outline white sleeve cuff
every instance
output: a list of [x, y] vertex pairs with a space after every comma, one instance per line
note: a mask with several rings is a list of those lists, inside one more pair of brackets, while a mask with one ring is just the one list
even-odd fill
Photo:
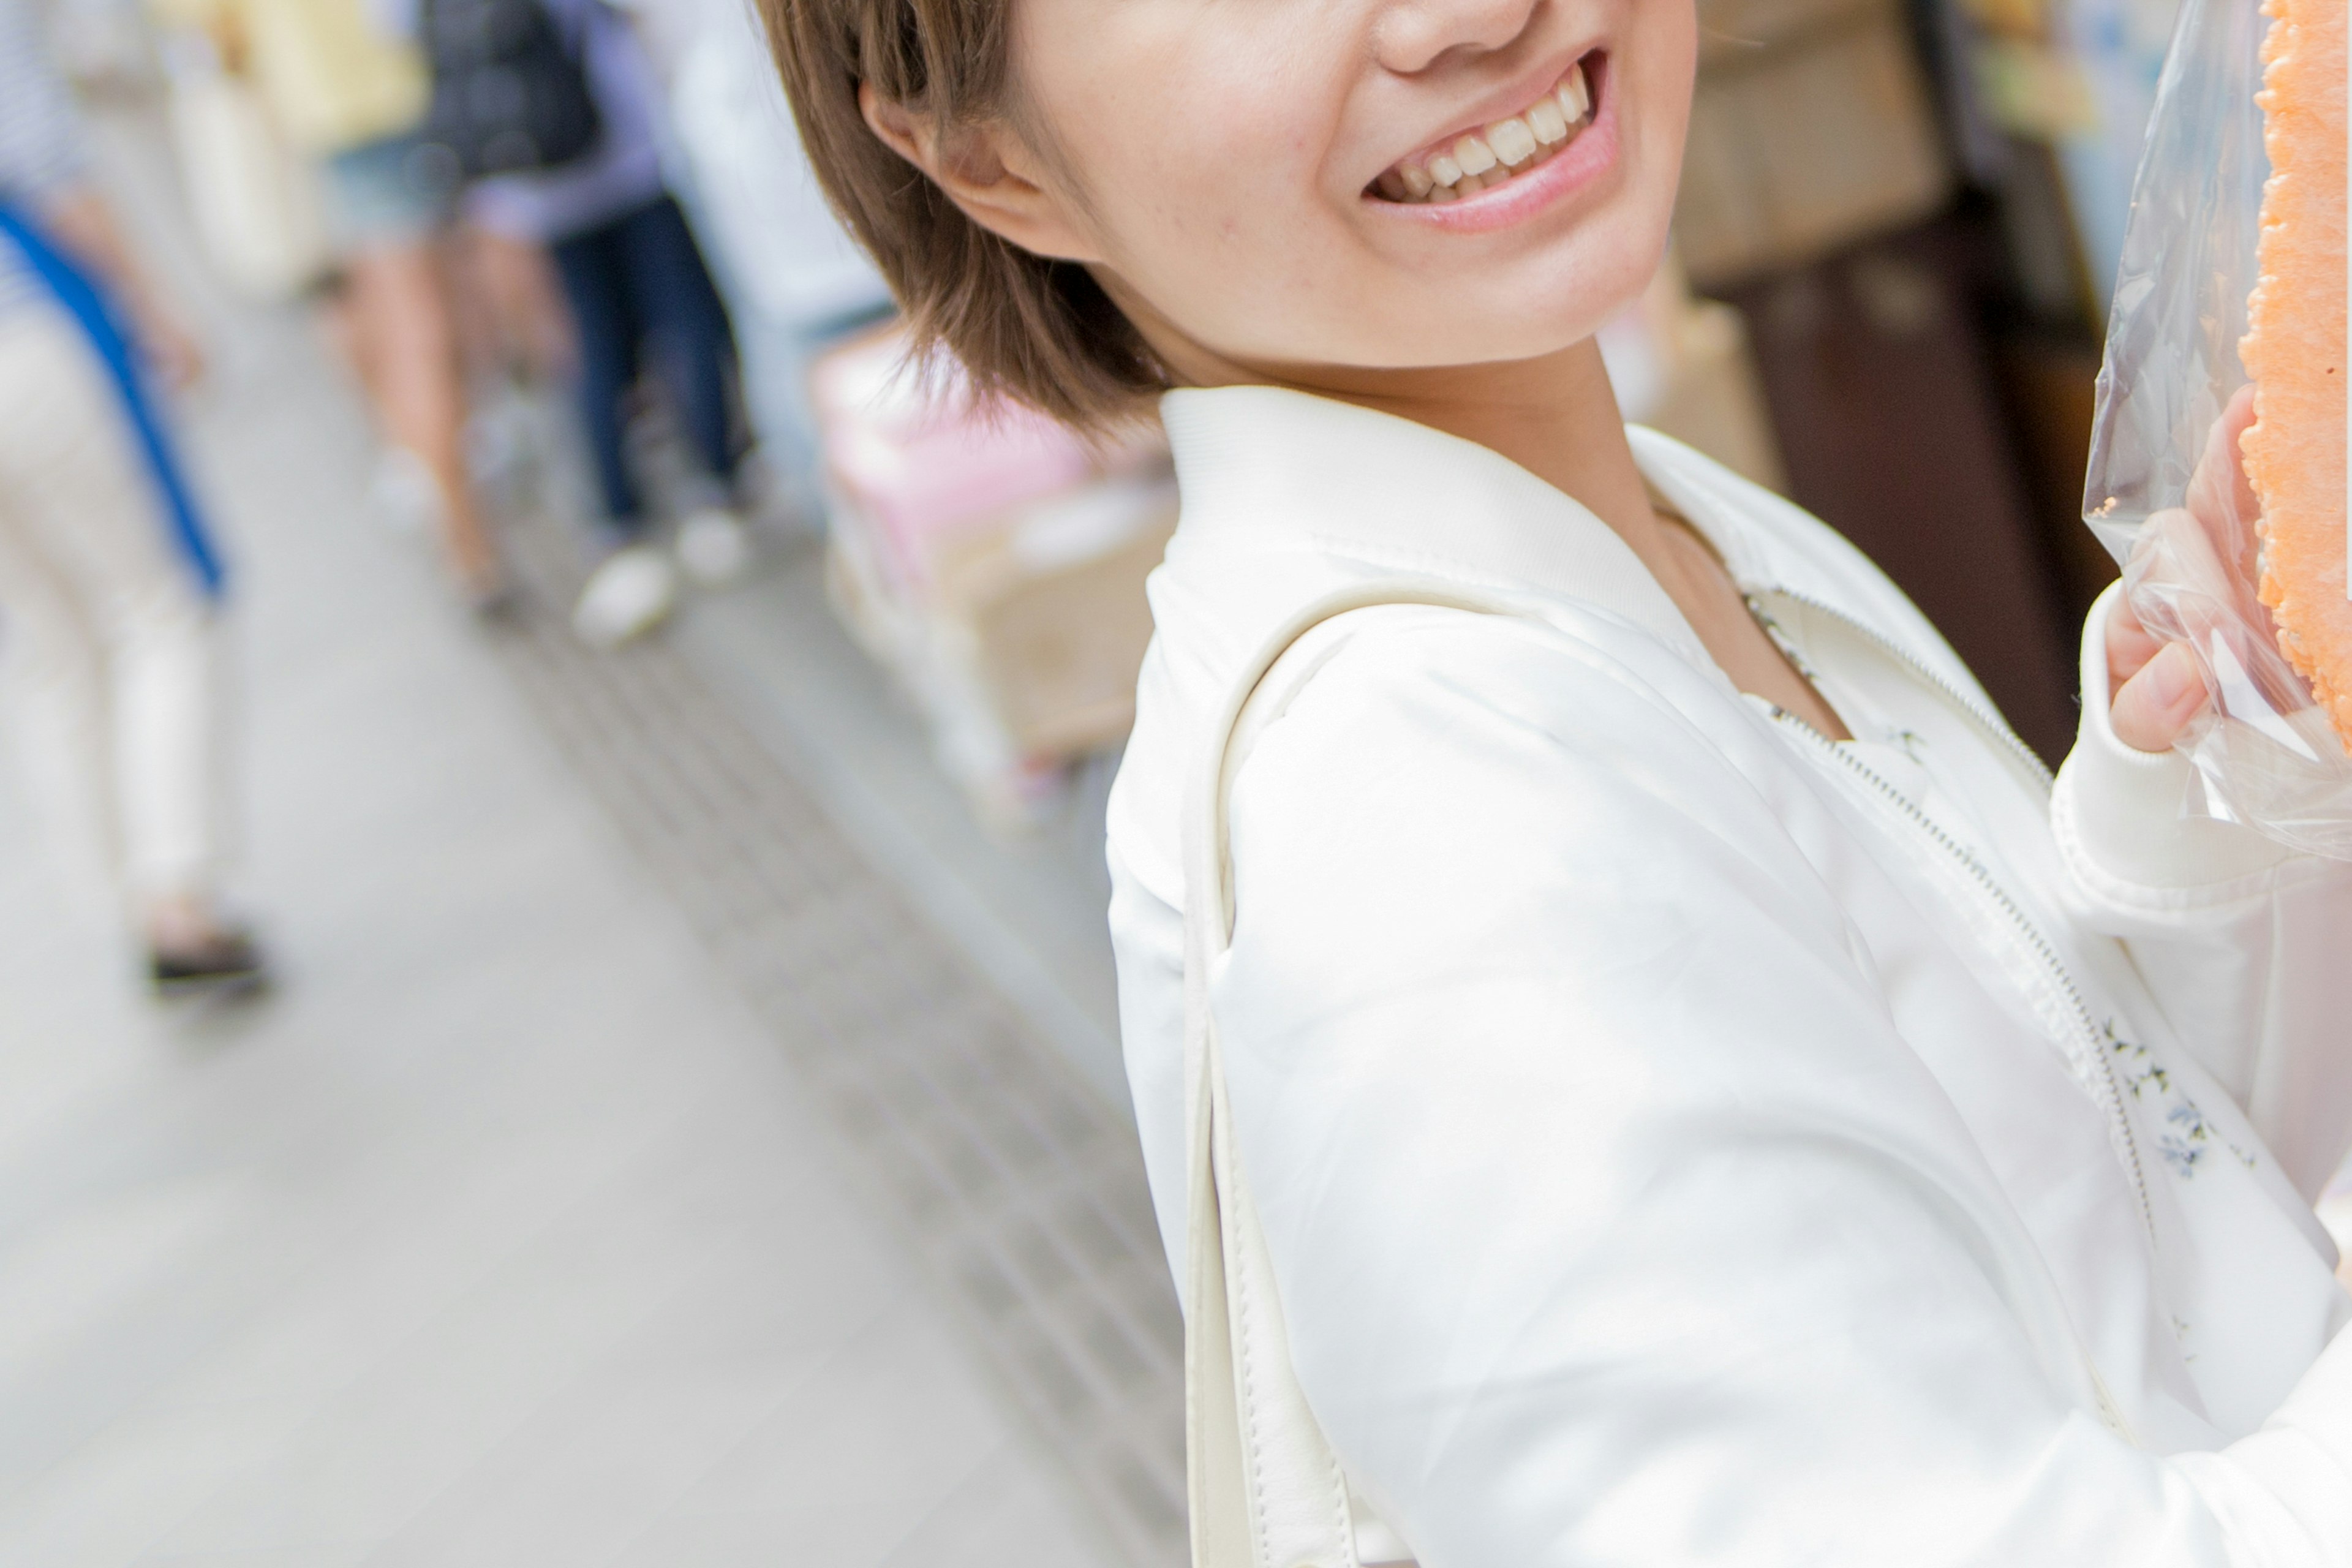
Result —
[[2105, 637], [2107, 617], [2122, 589], [2116, 583], [2101, 595], [2085, 620], [2081, 650], [2082, 700], [2077, 742], [2060, 772], [2053, 808], [2053, 826], [2070, 858], [2096, 891], [2123, 892], [2116, 884], [2157, 892], [2209, 889], [2259, 876], [2293, 857], [2292, 849], [2245, 826], [2183, 815], [2193, 768], [2178, 752], [2145, 752], [2123, 743], [2111, 730]]

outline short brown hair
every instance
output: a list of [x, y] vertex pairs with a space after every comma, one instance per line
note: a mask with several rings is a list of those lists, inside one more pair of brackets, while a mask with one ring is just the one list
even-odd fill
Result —
[[1142, 399], [1165, 388], [1165, 376], [1139, 333], [1083, 265], [1037, 257], [973, 223], [935, 184], [876, 136], [859, 109], [859, 84], [933, 123], [944, 143], [956, 132], [992, 116], [1024, 128], [1011, 58], [1012, 0], [759, 0], [769, 37], [804, 146], [829, 202], [879, 268], [907, 313], [918, 353], [950, 350], [984, 393], [1010, 395], [1077, 427], [1097, 427], [1137, 414]]

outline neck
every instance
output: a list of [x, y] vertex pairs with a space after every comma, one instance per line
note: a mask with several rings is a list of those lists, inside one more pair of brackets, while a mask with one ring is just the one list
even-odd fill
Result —
[[1271, 384], [1344, 401], [1413, 421], [1486, 447], [1519, 465], [1586, 507], [1622, 537], [1654, 574], [1670, 568], [1661, 531], [1624, 432], [1622, 420], [1596, 342], [1589, 339], [1555, 353], [1529, 360], [1449, 367], [1380, 370], [1322, 366], [1265, 368], [1230, 363], [1189, 342], [1171, 354], [1167, 342], [1156, 344], [1181, 385]]
[[1650, 502], [1595, 342], [1588, 340], [1540, 358], [1471, 366], [1387, 371], [1322, 367], [1274, 369], [1229, 363], [1190, 343], [1121, 300], [1179, 384], [1193, 386], [1271, 385], [1333, 398], [1411, 420], [1482, 446], [1511, 460], [1580, 504], [1620, 536], [1672, 600], [1727, 679], [1799, 715], [1832, 740], [1849, 738], [1837, 714], [1760, 629], [1724, 566], [1696, 534], [1663, 523]]
[[1596, 342], [1587, 339], [1558, 353], [1526, 361], [1404, 371], [1319, 370], [1285, 384], [1414, 421], [1486, 447], [1521, 466], [1588, 508], [1632, 542], [1638, 542], [1656, 525]]

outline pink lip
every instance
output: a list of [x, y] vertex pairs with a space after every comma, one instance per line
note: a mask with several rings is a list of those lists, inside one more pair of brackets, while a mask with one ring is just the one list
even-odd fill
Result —
[[1616, 163], [1620, 149], [1612, 70], [1587, 71], [1595, 100], [1594, 119], [1566, 149], [1529, 173], [1456, 201], [1442, 204], [1398, 203], [1368, 195], [1360, 199], [1392, 218], [1454, 234], [1486, 233], [1517, 225], [1598, 180]]

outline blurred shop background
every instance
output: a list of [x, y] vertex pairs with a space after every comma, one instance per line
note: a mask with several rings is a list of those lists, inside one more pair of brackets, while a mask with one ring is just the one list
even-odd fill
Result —
[[[1090, 449], [1041, 419], [973, 409], [950, 368], [902, 376], [887, 297], [822, 206], [743, 0], [547, 1], [548, 27], [596, 102], [583, 147], [449, 196], [412, 230], [353, 231], [354, 145], [290, 125], [287, 33], [338, 0], [0, 0], [32, 11], [78, 101], [95, 175], [137, 260], [208, 363], [171, 412], [229, 558], [234, 758], [246, 783], [242, 900], [274, 970], [268, 991], [158, 1002], [14, 770], [0, 770], [0, 1562], [30, 1564], [1176, 1564], [1181, 1547], [1181, 1335], [1125, 1108], [1101, 861], [1102, 815], [1150, 624], [1142, 590], [1176, 517], [1163, 448]], [[2074, 630], [2112, 568], [2077, 521], [2108, 284], [2173, 0], [1701, 0], [1704, 53], [1673, 261], [1602, 342], [1625, 409], [1787, 493], [1864, 545], [1944, 628], [2031, 743], [2054, 762], [2074, 732]], [[341, 0], [394, 31], [539, 0]]]

